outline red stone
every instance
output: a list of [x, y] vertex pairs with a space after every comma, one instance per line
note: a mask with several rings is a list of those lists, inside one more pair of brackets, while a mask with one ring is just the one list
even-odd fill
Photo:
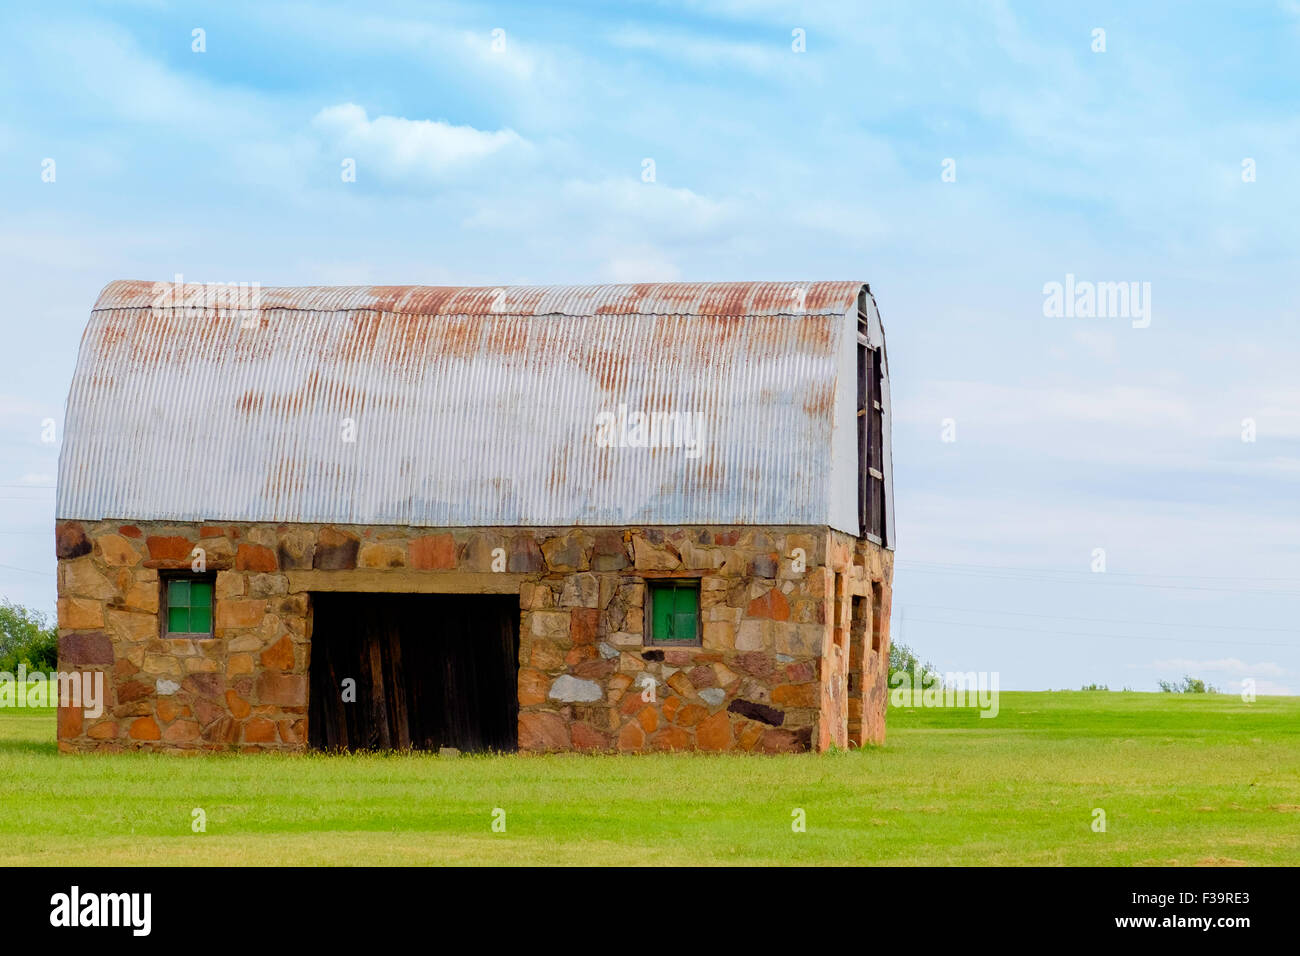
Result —
[[189, 720], [178, 720], [167, 727], [163, 736], [165, 740], [176, 743], [193, 741], [198, 739], [200, 731], [199, 725], [195, 721]]
[[261, 653], [260, 658], [261, 663], [264, 667], [276, 670], [292, 670], [295, 662], [294, 645], [287, 634]]
[[236, 550], [235, 565], [236, 570], [266, 573], [278, 571], [278, 561], [275, 552], [264, 546], [248, 543], [241, 543]]
[[79, 707], [61, 706], [58, 710], [58, 738], [62, 740], [80, 736], [82, 732], [84, 719], [83, 709]]
[[688, 672], [688, 676], [692, 683], [697, 688], [707, 688], [717, 686], [716, 676], [712, 668], [705, 666], [698, 666], [693, 668]]
[[234, 690], [227, 690], [225, 697], [230, 714], [237, 718], [242, 719], [248, 716], [250, 710], [250, 706], [248, 702], [237, 694]]
[[820, 706], [820, 685], [816, 683], [805, 683], [801, 684], [781, 684], [772, 689], [772, 697], [773, 703], [788, 707], [796, 707], [811, 708]]
[[676, 722], [683, 727], [691, 727], [699, 722], [706, 716], [708, 712], [706, 708], [702, 706], [694, 704], [689, 704], [681, 710]]
[[86, 633], [68, 634], [59, 638], [59, 663], [61, 667], [84, 665], [108, 665], [114, 663], [114, 655], [111, 640], [104, 632], [88, 632]]
[[307, 698], [306, 676], [298, 674], [283, 674], [271, 672], [263, 672], [257, 679], [257, 698], [262, 704], [290, 705], [305, 705]]
[[570, 614], [570, 638], [574, 644], [583, 645], [590, 645], [595, 643], [597, 636], [600, 611], [595, 608], [574, 608]]
[[451, 534], [439, 534], [414, 538], [408, 544], [411, 567], [421, 570], [449, 570], [455, 568], [457, 551], [455, 539]]
[[650, 742], [653, 749], [660, 750], [687, 750], [691, 748], [691, 735], [686, 731], [674, 726], [669, 726], [652, 738]]
[[733, 743], [731, 724], [728, 713], [724, 711], [720, 711], [701, 721], [695, 731], [697, 749], [711, 751], [724, 751], [732, 749]]
[[92, 549], [92, 545], [88, 539], [81, 524], [76, 522], [59, 522], [56, 526], [56, 557], [63, 559], [77, 557], [90, 553]]
[[778, 588], [774, 587], [764, 595], [750, 602], [746, 611], [747, 616], [757, 618], [766, 618], [778, 621], [785, 621], [789, 619], [790, 610], [788, 601]]
[[581, 750], [606, 750], [610, 748], [610, 743], [607, 737], [584, 722], [578, 722], [571, 725], [573, 748]]
[[621, 751], [629, 752], [643, 750], [645, 743], [645, 735], [640, 726], [635, 722], [629, 722], [623, 726], [619, 734], [617, 747]]
[[175, 536], [150, 536], [145, 540], [151, 558], [157, 560], [189, 561], [194, 545], [186, 538]]
[[157, 722], [151, 717], [141, 717], [132, 722], [129, 731], [130, 738], [136, 740], [159, 740], [161, 735]]
[[130, 681], [119, 685], [116, 690], [118, 703], [127, 703], [145, 698], [154, 693], [154, 686], [138, 681]]
[[518, 720], [518, 731], [519, 749], [527, 751], [545, 751], [566, 750], [570, 748], [570, 737], [568, 725], [558, 714], [546, 712], [520, 713]]
[[637, 714], [637, 719], [644, 731], [650, 733], [657, 729], [659, 722], [659, 716], [657, 710], [652, 706], [647, 705], [640, 710]]
[[142, 532], [137, 526], [131, 525], [124, 525], [119, 527], [119, 532], [122, 536], [134, 539], [138, 539], [142, 536]]
[[243, 740], [249, 743], [272, 743], [276, 741], [276, 726], [273, 721], [260, 717], [254, 717], [245, 722]]

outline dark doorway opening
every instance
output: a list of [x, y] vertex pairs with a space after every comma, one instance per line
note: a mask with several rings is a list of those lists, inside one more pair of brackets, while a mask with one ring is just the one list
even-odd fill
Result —
[[[399, 749], [437, 750], [446, 747], [466, 751], [511, 751], [517, 749], [519, 614], [518, 597], [507, 595], [430, 595], [347, 593], [313, 593], [309, 713], [309, 743], [313, 748], [330, 750]], [[355, 681], [353, 695], [345, 694], [347, 679]]]

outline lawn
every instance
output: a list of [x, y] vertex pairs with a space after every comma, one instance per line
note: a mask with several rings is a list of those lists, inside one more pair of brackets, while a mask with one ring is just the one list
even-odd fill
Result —
[[[1231, 696], [1088, 692], [1002, 693], [999, 716], [982, 720], [974, 710], [891, 710], [889, 745], [855, 752], [779, 757], [684, 755], [605, 757], [263, 756], [57, 755], [52, 711], [0, 711], [0, 863], [9, 865], [208, 864], [971, 864], [1166, 865], [1300, 864], [1300, 698], [1262, 698], [1251, 705]], [[190, 830], [195, 808], [206, 813], [206, 833]], [[1093, 832], [1094, 808], [1106, 811], [1106, 833]], [[806, 832], [793, 832], [796, 808], [806, 814]], [[491, 829], [496, 808], [504, 811], [505, 833]]]

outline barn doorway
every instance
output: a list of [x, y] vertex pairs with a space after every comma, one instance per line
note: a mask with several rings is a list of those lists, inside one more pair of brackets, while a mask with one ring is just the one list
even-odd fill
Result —
[[[360, 593], [313, 593], [309, 713], [309, 744], [321, 750], [454, 749], [465, 751], [514, 751], [517, 747], [519, 616], [518, 597], [509, 595], [427, 595]], [[346, 679], [355, 680], [355, 694], [345, 695]]]

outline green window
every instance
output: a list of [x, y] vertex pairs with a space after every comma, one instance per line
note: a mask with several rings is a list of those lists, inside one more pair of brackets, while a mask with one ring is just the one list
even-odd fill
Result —
[[185, 578], [168, 580], [166, 584], [166, 598], [167, 632], [174, 634], [211, 634], [212, 628], [213, 582], [209, 579]]
[[700, 644], [699, 615], [699, 588], [696, 582], [666, 582], [651, 584], [649, 588], [651, 627], [651, 644]]

